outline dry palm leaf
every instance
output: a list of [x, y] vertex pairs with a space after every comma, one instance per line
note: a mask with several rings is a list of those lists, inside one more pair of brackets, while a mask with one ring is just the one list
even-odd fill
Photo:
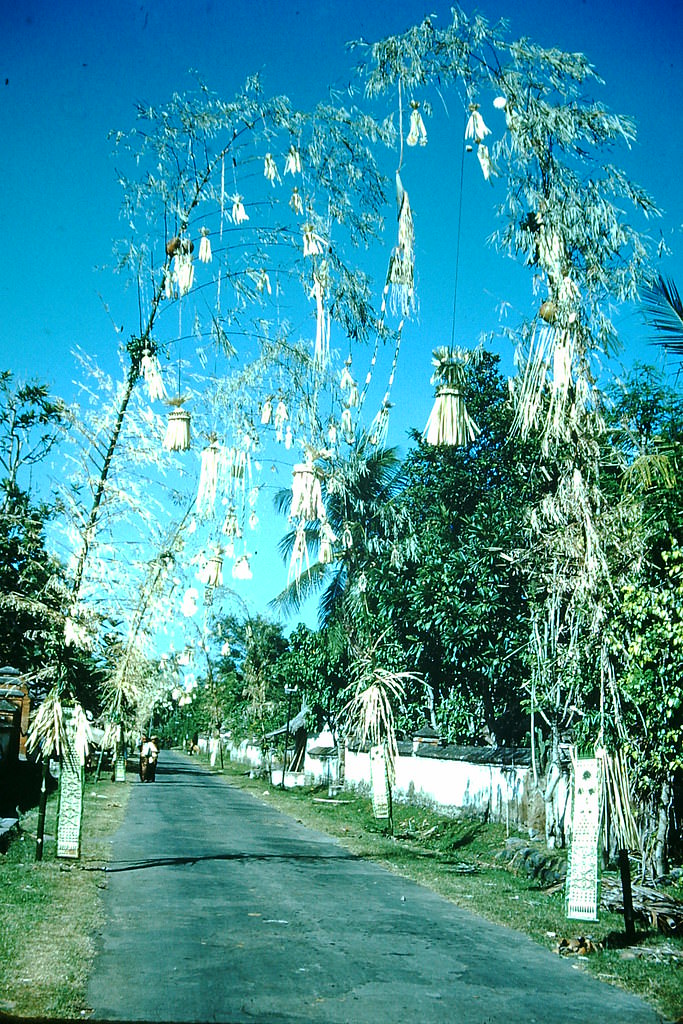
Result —
[[468, 363], [478, 361], [479, 349], [472, 352], [460, 349], [441, 346], [434, 350], [432, 362], [435, 367], [432, 383], [437, 385], [435, 403], [430, 414], [423, 436], [427, 443], [434, 445], [462, 446], [474, 441], [480, 430], [467, 411], [464, 394], [466, 384], [465, 369]]
[[361, 661], [355, 682], [344, 691], [351, 696], [342, 711], [351, 737], [361, 744], [377, 747], [386, 743], [389, 778], [393, 781], [396, 757], [398, 753], [395, 726], [394, 705], [403, 701], [406, 686], [411, 682], [423, 682], [416, 673], [404, 671], [396, 672], [372, 664], [372, 652]]
[[[40, 749], [43, 758], [56, 756], [61, 757], [69, 749], [70, 743], [65, 722], [64, 707], [57, 691], [53, 690], [46, 698], [38, 710], [29, 728], [27, 745], [30, 752]], [[84, 763], [92, 736], [88, 721], [81, 705], [76, 702], [72, 707], [72, 716], [75, 721], [75, 730], [73, 748], [81, 763]]]

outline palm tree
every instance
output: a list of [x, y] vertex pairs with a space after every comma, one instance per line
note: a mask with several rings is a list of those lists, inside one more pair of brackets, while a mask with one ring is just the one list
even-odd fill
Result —
[[643, 306], [646, 322], [657, 331], [652, 342], [662, 346], [665, 350], [683, 356], [683, 303], [673, 280], [660, 274], [646, 286], [643, 292]]
[[[652, 279], [643, 289], [642, 303], [645, 320], [655, 331], [650, 342], [664, 348], [665, 352], [683, 356], [683, 304], [674, 280], [661, 274]], [[636, 486], [651, 488], [656, 481], [666, 489], [674, 488], [676, 480], [676, 453], [671, 444], [656, 436], [651, 442], [653, 450], [637, 454], [628, 469], [627, 481]]]
[[[368, 436], [364, 433], [356, 438], [347, 456], [338, 455], [320, 465], [326, 521], [334, 540], [330, 549], [321, 544], [321, 522], [306, 523], [306, 544], [315, 558], [300, 577], [289, 584], [273, 601], [273, 605], [287, 614], [297, 611], [311, 594], [320, 593], [319, 618], [321, 627], [339, 615], [352, 629], [368, 610], [368, 598], [364, 586], [364, 568], [388, 548], [395, 553], [411, 533], [406, 513], [398, 508], [396, 500], [405, 483], [405, 476], [395, 448], [380, 448], [372, 444]], [[278, 546], [285, 561], [291, 557], [296, 538], [296, 530], [289, 530]], [[276, 495], [275, 504], [279, 512], [287, 513], [292, 494], [287, 488]]]

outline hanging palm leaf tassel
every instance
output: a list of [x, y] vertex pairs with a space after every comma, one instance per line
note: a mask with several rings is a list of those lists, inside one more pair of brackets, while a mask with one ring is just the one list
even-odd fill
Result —
[[324, 307], [324, 284], [319, 275], [314, 273], [314, 284], [310, 296], [316, 300], [316, 337], [314, 349], [314, 369], [321, 371], [326, 368], [329, 358], [330, 314]]
[[202, 452], [199, 484], [196, 502], [196, 513], [199, 518], [207, 518], [213, 515], [223, 454], [223, 449], [215, 438]]
[[212, 251], [208, 228], [202, 227], [200, 232], [201, 236], [198, 258], [200, 262], [207, 264], [212, 261]]
[[449, 349], [441, 346], [433, 352], [433, 363], [436, 369], [431, 382], [437, 385], [435, 402], [428, 420], [423, 436], [427, 443], [434, 445], [464, 446], [474, 441], [480, 430], [468, 413], [464, 398], [465, 375], [464, 367], [473, 355], [458, 349]]
[[167, 397], [164, 385], [159, 361], [157, 357], [146, 347], [143, 352], [140, 364], [140, 374], [147, 384], [150, 401], [160, 400], [165, 401]]
[[304, 464], [298, 464], [293, 467], [292, 490], [292, 501], [290, 511], [290, 518], [312, 521], [318, 520], [323, 521], [327, 516], [323, 505], [321, 483], [313, 465], [310, 461]]
[[288, 418], [288, 413], [286, 405], [284, 401], [280, 399], [277, 404], [274, 415], [273, 421], [276, 431], [276, 439], [279, 443], [283, 441], [285, 432], [285, 428]]
[[288, 584], [291, 584], [293, 580], [298, 585], [304, 570], [304, 562], [306, 567], [306, 571], [309, 571], [310, 565], [306, 537], [306, 530], [305, 523], [301, 522], [297, 527], [295, 537], [288, 573]]
[[261, 407], [261, 414], [260, 416], [262, 425], [269, 425], [271, 421], [273, 412], [272, 399], [268, 397]]
[[321, 526], [320, 535], [320, 542], [319, 559], [320, 563], [325, 565], [333, 563], [334, 558], [333, 545], [338, 539], [328, 522], [324, 521]]
[[232, 573], [233, 579], [244, 580], [251, 580], [253, 575], [247, 555], [245, 554], [237, 559], [233, 566]]
[[398, 243], [392, 253], [390, 260], [387, 281], [390, 286], [390, 304], [393, 313], [407, 316], [414, 307], [414, 231], [412, 214], [408, 194], [403, 187], [398, 171], [396, 177], [398, 216]]
[[184, 243], [184, 247], [173, 257], [171, 268], [171, 280], [177, 291], [178, 296], [182, 297], [187, 294], [191, 290], [194, 280], [194, 268], [190, 246], [193, 243]]
[[225, 552], [229, 558], [235, 557], [235, 540], [241, 539], [242, 533], [237, 515], [234, 506], [230, 506], [227, 512], [223, 526], [223, 533], [227, 536], [228, 540], [224, 547]]
[[435, 403], [426, 426], [424, 436], [427, 443], [434, 445], [440, 445], [463, 446], [472, 442], [480, 431], [469, 415], [461, 392], [448, 385], [442, 385], [437, 388]]
[[208, 559], [205, 572], [206, 573], [205, 580], [206, 586], [212, 588], [221, 587], [223, 583], [223, 576], [222, 572], [223, 564], [223, 559], [221, 554], [217, 552]]
[[174, 408], [169, 414], [167, 425], [166, 433], [163, 444], [164, 449], [171, 451], [187, 451], [190, 447], [190, 424], [191, 420], [189, 412], [181, 408]]
[[384, 398], [382, 404], [371, 425], [369, 433], [369, 442], [376, 447], [384, 447], [386, 440], [388, 431], [390, 410], [392, 406], [387, 392]]
[[406, 140], [408, 146], [414, 146], [418, 144], [422, 146], [426, 145], [428, 140], [426, 128], [419, 109], [419, 102], [412, 100], [411, 105], [410, 126], [409, 133]]

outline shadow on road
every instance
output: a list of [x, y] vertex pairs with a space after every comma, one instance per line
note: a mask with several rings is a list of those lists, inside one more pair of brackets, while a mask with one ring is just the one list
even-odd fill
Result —
[[212, 777], [211, 771], [198, 764], [196, 768], [192, 765], [165, 765], [160, 761], [157, 766], [157, 776], [164, 776], [168, 777], [177, 776], [185, 776], [190, 775], [196, 777]]
[[131, 861], [118, 865], [110, 863], [106, 865], [104, 869], [105, 873], [115, 873], [135, 871], [158, 867], [193, 865], [200, 862], [213, 861], [223, 861], [264, 862], [275, 861], [310, 864], [331, 861], [354, 861], [360, 859], [350, 853], [329, 854], [265, 853], [251, 853], [238, 852], [228, 853], [148, 858], [137, 861]]

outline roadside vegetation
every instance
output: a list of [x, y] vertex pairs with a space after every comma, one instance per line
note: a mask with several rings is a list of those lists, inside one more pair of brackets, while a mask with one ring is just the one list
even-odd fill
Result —
[[35, 840], [38, 808], [26, 812], [20, 820], [20, 825], [0, 863], [0, 1013], [37, 1019], [79, 1017], [86, 1008], [86, 984], [96, 948], [97, 935], [103, 924], [101, 893], [107, 884], [102, 868], [109, 858], [111, 837], [122, 819], [130, 791], [129, 786], [101, 778], [96, 785], [90, 780], [85, 786], [82, 849], [80, 861], [57, 859], [55, 842], [57, 793], [48, 799], [44, 855], [41, 863], [35, 863]]

